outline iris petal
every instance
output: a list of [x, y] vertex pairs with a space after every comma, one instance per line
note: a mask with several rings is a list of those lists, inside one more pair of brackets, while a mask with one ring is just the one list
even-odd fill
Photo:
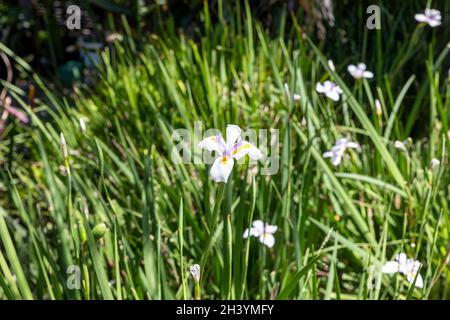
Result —
[[226, 156], [221, 156], [216, 159], [213, 164], [210, 171], [210, 175], [212, 179], [213, 180], [217, 182], [222, 182], [226, 183], [232, 170], [234, 165], [234, 161], [233, 158]]
[[235, 144], [241, 133], [241, 130], [239, 126], [235, 125], [228, 125], [226, 129], [226, 141], [229, 149], [230, 148]]

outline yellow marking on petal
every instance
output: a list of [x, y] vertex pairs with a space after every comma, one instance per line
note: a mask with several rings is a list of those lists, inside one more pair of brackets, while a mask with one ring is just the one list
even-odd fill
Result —
[[221, 161], [222, 165], [226, 165], [228, 161], [228, 157], [227, 156], [223, 156]]
[[235, 150], [233, 151], [233, 155], [234, 155], [241, 151], [245, 149], [250, 149], [250, 144], [246, 143], [248, 144], [245, 144], [239, 147]]

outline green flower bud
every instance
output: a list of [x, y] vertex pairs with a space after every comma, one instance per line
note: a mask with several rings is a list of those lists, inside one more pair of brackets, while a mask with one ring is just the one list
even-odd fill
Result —
[[100, 223], [96, 225], [93, 230], [93, 235], [95, 239], [96, 240], [97, 240], [101, 239], [104, 235], [105, 233], [108, 229], [105, 223]]
[[83, 221], [78, 221], [78, 231], [82, 246], [83, 245], [85, 244], [87, 240], [87, 236], [85, 228], [82, 222]]

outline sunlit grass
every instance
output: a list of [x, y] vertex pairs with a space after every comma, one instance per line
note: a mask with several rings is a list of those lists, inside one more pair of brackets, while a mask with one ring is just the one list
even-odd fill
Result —
[[[271, 36], [247, 14], [247, 20], [214, 25], [207, 19], [197, 41], [170, 33], [150, 36], [137, 46], [130, 34], [114, 45], [114, 50], [103, 50], [99, 85], [93, 90], [77, 89], [74, 101], [42, 87], [46, 95], [31, 109], [25, 93], [9, 84], [9, 92], [30, 115], [32, 125], [9, 124], [14, 131], [0, 140], [0, 299], [194, 299], [194, 283], [189, 266], [199, 263], [201, 272], [198, 291], [203, 299], [388, 299], [423, 298], [444, 299], [448, 297], [449, 226], [447, 165], [449, 88], [443, 63], [448, 57], [449, 47], [431, 44], [429, 30], [411, 23], [412, 39], [406, 39], [399, 51], [365, 61], [375, 74], [374, 79], [352, 79], [347, 71], [347, 61], [334, 61], [337, 70], [330, 69], [327, 55], [296, 27], [286, 36]], [[211, 181], [208, 166], [201, 164], [173, 164], [171, 132], [179, 127], [194, 131], [194, 121], [201, 121], [204, 129], [215, 128], [224, 131], [227, 124], [236, 124], [243, 128], [276, 129], [280, 132], [279, 173], [269, 176], [255, 175], [251, 164], [237, 165], [226, 185]], [[376, 271], [402, 251], [422, 262], [423, 289], [414, 288], [402, 275], [388, 276]], [[243, 232], [256, 218], [278, 226], [274, 248], [269, 249], [254, 238], [243, 239]], [[338, 167], [322, 156], [343, 136], [360, 143], [361, 151], [349, 150]], [[316, 82], [335, 81], [343, 91], [340, 102], [333, 102], [315, 91]], [[80, 267], [81, 289], [73, 290], [67, 286], [69, 265]], [[395, 140], [406, 141], [414, 127], [421, 127], [420, 136], [400, 149], [395, 147]], [[409, 74], [408, 63], [423, 58], [424, 74]], [[11, 52], [4, 50], [18, 64], [30, 69]], [[424, 47], [421, 54], [410, 52], [419, 43]], [[61, 147], [61, 132], [66, 140], [67, 155]], [[44, 121], [39, 115], [48, 112], [52, 121]], [[26, 148], [31, 155], [25, 159], [19, 148]], [[438, 159], [441, 164], [431, 167], [432, 159]], [[380, 100], [381, 112], [377, 111], [375, 99]], [[81, 117], [87, 129], [80, 128]], [[384, 64], [381, 70], [373, 61]]]

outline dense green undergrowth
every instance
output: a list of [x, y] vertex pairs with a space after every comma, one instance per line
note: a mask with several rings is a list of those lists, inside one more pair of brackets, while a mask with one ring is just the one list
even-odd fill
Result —
[[[326, 55], [302, 32], [295, 17], [285, 16], [294, 27], [271, 37], [247, 12], [247, 19], [213, 24], [207, 17], [196, 41], [172, 32], [149, 36], [137, 42], [130, 35], [101, 52], [99, 83], [94, 89], [78, 88], [74, 99], [68, 99], [42, 85], [45, 95], [36, 101], [33, 110], [23, 91], [9, 84], [9, 93], [32, 119], [29, 126], [11, 122], [0, 143], [0, 299], [26, 298], [53, 299], [193, 299], [194, 283], [188, 268], [197, 262], [201, 267], [201, 299], [365, 299], [448, 298], [449, 222], [448, 126], [449, 88], [447, 76], [448, 45], [436, 41], [435, 31], [412, 21], [408, 24], [410, 37], [394, 43], [384, 51], [378, 47], [389, 34], [367, 30], [367, 42], [360, 53], [339, 62], [327, 43]], [[174, 164], [172, 131], [182, 128], [194, 132], [195, 122], [200, 120], [203, 130], [215, 128], [224, 132], [228, 123], [244, 128], [279, 130], [279, 171], [273, 175], [257, 175], [258, 167], [246, 162], [235, 167], [227, 184], [217, 184], [209, 178], [209, 166], [202, 164]], [[402, 275], [390, 276], [381, 273], [381, 266], [401, 251], [422, 262], [423, 289], [415, 288]], [[268, 248], [254, 238], [243, 239], [243, 232], [256, 218], [278, 226], [274, 248]], [[359, 143], [362, 150], [349, 150], [338, 167], [322, 156], [342, 136]], [[340, 101], [336, 103], [316, 92], [316, 83], [332, 79], [344, 90]], [[355, 80], [347, 73], [347, 64], [365, 62], [375, 78]], [[79, 267], [81, 290], [68, 287]], [[420, 74], [409, 73], [409, 64], [422, 66]], [[60, 132], [66, 139], [67, 155], [60, 141]], [[9, 52], [16, 65], [26, 64]], [[98, 232], [101, 222], [107, 226], [106, 233]], [[329, 66], [328, 59], [334, 60], [335, 71]], [[50, 120], [43, 120], [42, 113], [48, 113]]]

